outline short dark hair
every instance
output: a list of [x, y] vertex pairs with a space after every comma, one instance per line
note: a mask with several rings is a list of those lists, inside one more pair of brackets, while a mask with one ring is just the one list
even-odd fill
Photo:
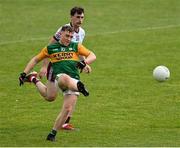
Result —
[[73, 7], [70, 12], [70, 15], [73, 16], [76, 14], [74, 13], [80, 14], [84, 13], [84, 9], [81, 7], [76, 7], [78, 6], [74, 7]]
[[68, 25], [64, 25], [61, 29], [61, 31], [63, 31], [74, 32], [72, 27]]

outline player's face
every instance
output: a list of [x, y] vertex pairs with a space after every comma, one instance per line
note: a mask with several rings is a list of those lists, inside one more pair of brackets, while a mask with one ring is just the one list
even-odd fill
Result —
[[61, 33], [61, 37], [60, 41], [63, 45], [68, 46], [70, 43], [73, 37], [73, 32], [66, 31], [62, 31]]
[[75, 13], [75, 15], [73, 16], [71, 16], [71, 21], [73, 25], [73, 26], [78, 27], [80, 27], [82, 25], [84, 18], [84, 13], [80, 14]]

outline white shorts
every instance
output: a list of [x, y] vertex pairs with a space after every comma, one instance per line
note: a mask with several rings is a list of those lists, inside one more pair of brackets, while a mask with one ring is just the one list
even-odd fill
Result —
[[[81, 94], [77, 91], [73, 91], [68, 89], [64, 91], [60, 88], [59, 88], [58, 84], [57, 80], [60, 78], [63, 73], [59, 74], [56, 76], [56, 78], [55, 83], [57, 87], [57, 89], [58, 87], [61, 94], [62, 92], [64, 96], [65, 95], [75, 95], [79, 96]], [[79, 80], [72, 78], [71, 77], [72, 81], [73, 81], [77, 83]]]

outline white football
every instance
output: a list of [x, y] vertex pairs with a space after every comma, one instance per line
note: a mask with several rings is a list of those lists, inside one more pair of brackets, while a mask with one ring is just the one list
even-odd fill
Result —
[[168, 68], [165, 66], [164, 66], [160, 65], [162, 66], [157, 66], [153, 71], [153, 75], [154, 79], [156, 79], [158, 81], [162, 82], [168, 80], [170, 76], [170, 72]]

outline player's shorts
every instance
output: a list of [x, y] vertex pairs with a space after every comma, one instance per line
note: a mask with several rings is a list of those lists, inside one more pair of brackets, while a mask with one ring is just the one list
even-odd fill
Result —
[[55, 82], [55, 79], [56, 77], [53, 72], [52, 63], [50, 61], [47, 68], [47, 73], [46, 77], [47, 75], [47, 80], [53, 82]]
[[[59, 89], [61, 93], [62, 91], [63, 95], [75, 95], [79, 96], [81, 94], [77, 91], [73, 91], [68, 89], [66, 90], [64, 90], [60, 89], [58, 85], [57, 81], [61, 76], [63, 73], [60, 74], [59, 73], [56, 77], [56, 80], [55, 81], [56, 85]], [[73, 81], [77, 83], [79, 80], [72, 78], [71, 77], [72, 81]]]

